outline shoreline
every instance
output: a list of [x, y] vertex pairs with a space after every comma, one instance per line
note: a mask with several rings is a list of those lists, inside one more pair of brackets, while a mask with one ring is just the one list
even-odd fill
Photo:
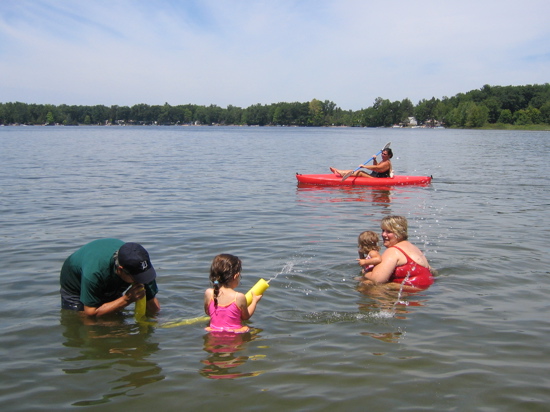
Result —
[[521, 125], [501, 124], [487, 124], [481, 127], [474, 127], [470, 128], [462, 127], [424, 127], [420, 126], [412, 127], [379, 127], [357, 126], [347, 126], [343, 125], [337, 126], [311, 126], [289, 125], [233, 125], [214, 124], [210, 125], [190, 124], [169, 124], [165, 125], [151, 124], [76, 124], [72, 125], [54, 124], [47, 125], [43, 124], [0, 124], [0, 127], [77, 127], [81, 126], [86, 127], [275, 127], [308, 128], [312, 127], [329, 128], [342, 128], [393, 129], [426, 129], [479, 130], [499, 130], [522, 131], [550, 131], [550, 125], [546, 124]]

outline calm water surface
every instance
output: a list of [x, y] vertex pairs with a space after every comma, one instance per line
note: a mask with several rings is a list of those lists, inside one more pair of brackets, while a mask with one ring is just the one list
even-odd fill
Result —
[[[338, 128], [110, 127], [0, 127], [0, 230], [1, 368], [0, 404], [5, 411], [82, 409], [107, 411], [134, 410], [367, 410], [547, 411], [550, 400], [549, 291], [549, 132], [360, 129]], [[115, 237], [144, 244], [158, 272], [162, 313], [149, 324], [136, 324], [129, 309], [121, 317], [86, 322], [59, 309], [58, 273], [64, 259], [81, 245], [100, 237]], [[437, 282], [424, 293], [398, 296], [397, 292], [368, 293], [357, 284], [356, 239], [361, 230], [378, 230], [382, 216], [399, 213], [409, 218], [409, 235], [438, 271]], [[202, 314], [202, 298], [212, 257], [221, 252], [237, 254], [243, 261], [242, 293], [261, 277], [273, 280], [250, 323], [254, 333], [216, 340], [204, 331], [205, 321], [169, 327]], [[294, 173], [326, 173], [329, 166], [354, 169], [387, 143], [392, 142], [394, 170], [399, 174], [434, 175], [431, 186], [387, 189], [298, 187]]]

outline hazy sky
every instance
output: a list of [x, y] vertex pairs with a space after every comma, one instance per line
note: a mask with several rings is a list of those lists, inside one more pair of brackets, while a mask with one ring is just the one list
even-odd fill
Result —
[[248, 107], [255, 103], [306, 102], [314, 98], [332, 101], [343, 109], [357, 110], [371, 106], [378, 96], [392, 101], [410, 98], [415, 105], [422, 98], [450, 96], [488, 85], [522, 85], [550, 83], [550, 0], [416, 0], [35, 0], [0, 0], [0, 102], [12, 102], [89, 105], [188, 104]]

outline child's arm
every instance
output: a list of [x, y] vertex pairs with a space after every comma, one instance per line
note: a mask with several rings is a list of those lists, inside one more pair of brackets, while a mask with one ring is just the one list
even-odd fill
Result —
[[357, 259], [358, 262], [360, 266], [373, 265], [377, 265], [382, 262], [381, 261], [381, 256], [379, 252], [372, 250], [374, 251], [369, 252], [370, 258], [371, 259]]
[[204, 310], [206, 314], [206, 315], [210, 316], [210, 315], [208, 310], [209, 304], [213, 296], [213, 290], [214, 289], [210, 288], [206, 290], [204, 296]]
[[257, 302], [261, 299], [263, 295], [256, 295], [252, 292], [252, 302], [248, 306], [245, 295], [241, 293], [237, 296], [237, 304], [241, 310], [241, 318], [244, 320], [248, 320], [252, 316], [255, 311], [257, 304]]
[[368, 272], [364, 274], [365, 278], [372, 280], [376, 284], [383, 284], [388, 282], [397, 265], [399, 258], [399, 252], [394, 248], [387, 248], [384, 252], [382, 262], [374, 267], [373, 270]]

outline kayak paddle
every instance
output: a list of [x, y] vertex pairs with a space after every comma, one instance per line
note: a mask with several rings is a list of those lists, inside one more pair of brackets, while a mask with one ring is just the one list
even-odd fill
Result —
[[[343, 176], [341, 181], [345, 181], [347, 178], [360, 169], [362, 168], [360, 167], [357, 168], [347, 173]], [[376, 155], [377, 156], [384, 151], [384, 150], [389, 148], [391, 144], [391, 142], [388, 142], [384, 147], [384, 148], [379, 151]], [[372, 160], [374, 159], [372, 158], [370, 158], [367, 162], [363, 163], [366, 164]]]

